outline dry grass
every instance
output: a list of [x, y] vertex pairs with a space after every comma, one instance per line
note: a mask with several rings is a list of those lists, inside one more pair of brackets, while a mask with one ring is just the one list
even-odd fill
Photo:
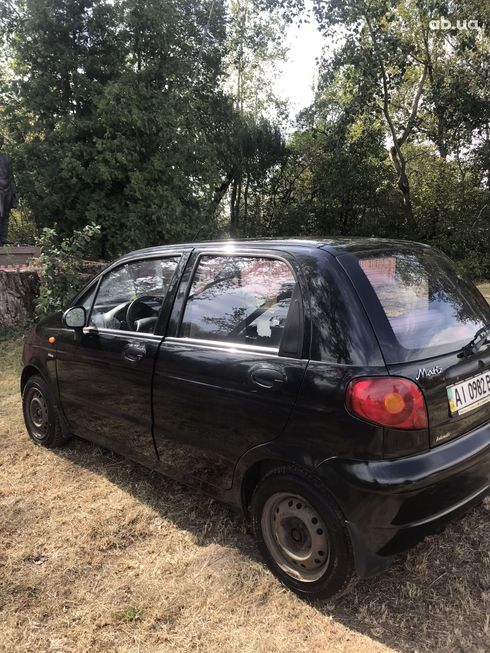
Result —
[[344, 651], [364, 653], [392, 650], [407, 652], [484, 652], [490, 648], [490, 542], [489, 505], [479, 507], [441, 535], [427, 540], [381, 577], [357, 583], [353, 590], [335, 603], [306, 604], [282, 587], [259, 562], [242, 520], [223, 507], [179, 485], [78, 439], [62, 450], [51, 452], [30, 444], [22, 424], [18, 387], [20, 339], [1, 343], [0, 418], [2, 445], [0, 452], [0, 650], [8, 652], [158, 652], [331, 652]]

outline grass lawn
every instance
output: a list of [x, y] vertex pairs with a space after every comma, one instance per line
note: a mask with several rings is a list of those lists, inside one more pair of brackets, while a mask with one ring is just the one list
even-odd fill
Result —
[[361, 582], [339, 601], [307, 604], [282, 587], [261, 564], [241, 518], [211, 500], [79, 439], [54, 453], [31, 444], [24, 430], [18, 389], [21, 337], [1, 340], [0, 417], [0, 652], [161, 652], [333, 652], [373, 653], [379, 651], [462, 653], [487, 651], [490, 638], [490, 536], [489, 503], [480, 506], [440, 535], [428, 539], [381, 576]]

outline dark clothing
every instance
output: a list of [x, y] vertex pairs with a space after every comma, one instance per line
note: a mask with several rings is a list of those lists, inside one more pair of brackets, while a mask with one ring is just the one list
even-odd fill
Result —
[[7, 240], [9, 216], [11, 208], [17, 206], [17, 198], [16, 187], [10, 160], [5, 154], [0, 153], [0, 246]]
[[0, 247], [7, 241], [8, 237], [9, 217], [10, 209], [7, 201], [4, 194], [0, 192]]

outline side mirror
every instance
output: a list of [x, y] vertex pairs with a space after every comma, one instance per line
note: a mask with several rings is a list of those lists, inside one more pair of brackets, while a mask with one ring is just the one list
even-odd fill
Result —
[[63, 322], [66, 327], [75, 329], [84, 327], [86, 323], [86, 312], [84, 307], [79, 306], [75, 306], [70, 308], [66, 310], [63, 316]]

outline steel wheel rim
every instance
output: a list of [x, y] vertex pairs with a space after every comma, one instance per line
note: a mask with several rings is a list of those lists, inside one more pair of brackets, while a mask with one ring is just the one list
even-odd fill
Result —
[[36, 388], [31, 388], [27, 398], [27, 410], [31, 434], [37, 439], [44, 439], [48, 433], [49, 425], [49, 421], [48, 406], [45, 398], [41, 391]]
[[261, 520], [261, 525], [264, 541], [276, 564], [286, 573], [293, 578], [305, 582], [315, 582], [323, 576], [328, 566], [330, 558], [330, 547], [326, 524], [316, 509], [300, 495], [285, 492], [272, 495], [264, 504]]

